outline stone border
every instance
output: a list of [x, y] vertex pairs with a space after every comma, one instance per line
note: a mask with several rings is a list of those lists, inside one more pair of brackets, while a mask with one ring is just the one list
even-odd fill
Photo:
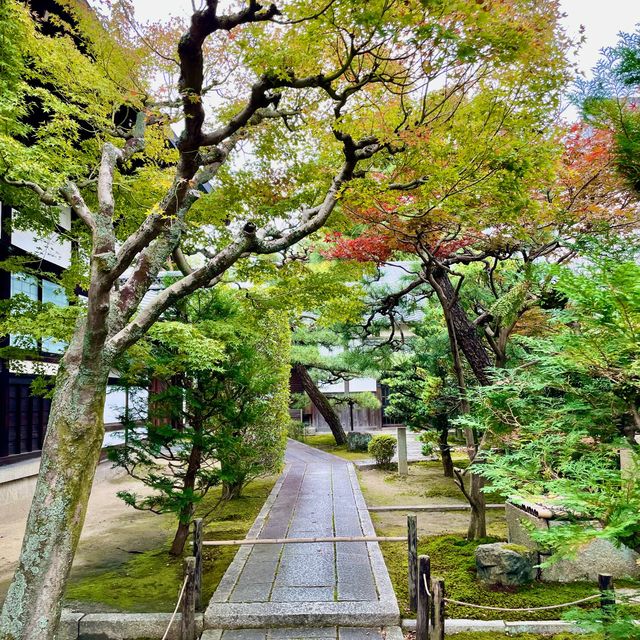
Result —
[[[362, 460], [356, 460], [352, 463], [360, 470], [366, 471], [376, 469], [379, 467], [374, 460], [364, 459]], [[431, 462], [440, 460], [436, 457], [431, 456], [429, 457], [423, 457], [419, 458], [409, 457], [407, 461], [408, 464], [415, 464], [421, 462]], [[392, 461], [389, 466], [389, 468], [384, 470], [397, 470], [398, 466], [398, 461]]]
[[[398, 625], [400, 618], [399, 608], [387, 569], [378, 543], [366, 543], [379, 600], [375, 601], [356, 601], [293, 603], [232, 603], [227, 601], [246, 563], [252, 547], [248, 545], [242, 547], [225, 573], [205, 612], [204, 623], [205, 629], [227, 628], [232, 629], [276, 627], [327, 626], [355, 626], [370, 627]], [[346, 463], [359, 518], [365, 535], [375, 535], [375, 531], [357, 479], [354, 464]], [[256, 538], [262, 529], [273, 504], [291, 467], [287, 465], [246, 538]]]
[[[386, 640], [404, 640], [404, 635], [400, 627], [396, 626], [390, 627], [383, 627], [382, 631]], [[204, 631], [200, 640], [221, 640], [224, 631], [220, 629], [210, 629]], [[333, 627], [326, 627], [331, 629]]]
[[[253, 546], [249, 545], [240, 546], [233, 560], [226, 570], [207, 607], [207, 615], [209, 609], [213, 603], [225, 603], [230, 596], [239, 578], [251, 552]], [[246, 536], [247, 539], [257, 539], [265, 524], [270, 511], [291, 468], [291, 464], [286, 464], [281, 475], [276, 482], [249, 531]]]
[[[171, 613], [80, 613], [63, 611], [58, 636], [58, 640], [135, 640], [140, 638], [161, 639], [171, 618]], [[181, 615], [177, 613], [168, 635], [168, 640], [179, 640]], [[203, 631], [203, 613], [195, 616], [197, 636]]]
[[[500, 633], [508, 635], [524, 634], [551, 635], [562, 633], [583, 634], [587, 632], [572, 623], [559, 620], [533, 621], [474, 620], [470, 619], [453, 619], [447, 618], [445, 622], [445, 634], [452, 635], [465, 632], [488, 633]], [[408, 630], [416, 630], [416, 619], [402, 619], [402, 628]]]
[[[391, 581], [379, 544], [376, 542], [368, 542], [367, 547], [370, 561], [379, 597], [381, 608], [391, 609], [397, 612], [398, 619], [400, 615], [396, 597]], [[375, 536], [377, 535], [359, 484], [354, 466], [349, 463], [348, 470], [356, 504], [364, 535], [369, 536]]]

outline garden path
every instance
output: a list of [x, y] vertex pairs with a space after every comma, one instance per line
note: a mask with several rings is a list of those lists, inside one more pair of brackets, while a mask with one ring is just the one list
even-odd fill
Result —
[[[389, 577], [377, 543], [352, 542], [348, 543], [313, 543], [242, 546], [215, 593], [205, 615], [205, 628], [230, 630], [218, 632], [222, 640], [281, 638], [347, 638], [354, 640], [383, 637], [376, 628], [399, 622], [399, 614]], [[375, 535], [352, 464], [345, 460], [294, 441], [289, 441], [284, 472], [247, 537], [268, 538], [301, 538]], [[277, 628], [269, 632], [254, 627]], [[237, 629], [245, 625], [254, 629]]]

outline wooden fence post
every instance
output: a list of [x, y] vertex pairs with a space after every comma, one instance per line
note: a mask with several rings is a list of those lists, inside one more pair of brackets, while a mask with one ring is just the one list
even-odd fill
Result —
[[195, 606], [199, 611], [202, 607], [202, 598], [201, 594], [202, 590], [202, 547], [203, 521], [200, 517], [194, 520], [193, 543], [193, 555], [195, 559], [194, 591], [195, 593]]
[[408, 584], [409, 606], [411, 611], [416, 612], [417, 610], [418, 595], [417, 590], [418, 568], [417, 543], [417, 517], [414, 513], [407, 516], [407, 536], [408, 558]]
[[606, 574], [598, 574], [598, 586], [601, 593], [600, 603], [603, 613], [603, 619], [608, 620], [614, 616], [614, 610], [616, 602], [613, 579], [612, 575]]
[[430, 583], [431, 579], [430, 574], [430, 559], [428, 555], [420, 555], [418, 561], [418, 573], [417, 586], [418, 588], [416, 634], [416, 640], [429, 640], [428, 634], [429, 630], [431, 604], [429, 593], [427, 587]]
[[182, 616], [181, 623], [181, 631], [180, 640], [195, 640], [196, 631], [195, 624], [195, 594], [194, 590], [195, 582], [195, 557], [188, 557], [184, 559], [184, 575], [186, 579], [186, 585], [182, 599], [181, 612]]
[[444, 580], [436, 578], [431, 581], [432, 603], [432, 620], [430, 640], [444, 640], [445, 636], [445, 597]]

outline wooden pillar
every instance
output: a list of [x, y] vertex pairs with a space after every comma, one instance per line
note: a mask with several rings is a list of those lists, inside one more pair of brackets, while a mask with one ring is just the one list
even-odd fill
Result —
[[445, 604], [444, 600], [445, 596], [444, 580], [436, 578], [431, 581], [432, 603], [432, 621], [430, 640], [444, 640], [445, 636]]
[[398, 467], [398, 472], [400, 476], [408, 476], [407, 445], [406, 427], [397, 427]]
[[188, 557], [184, 559], [184, 575], [187, 581], [182, 600], [181, 611], [182, 616], [181, 623], [181, 631], [180, 640], [195, 640], [196, 633], [195, 620], [195, 594], [194, 590], [195, 582], [195, 557]]
[[416, 635], [416, 640], [429, 640], [430, 615], [431, 605], [429, 592], [427, 587], [430, 583], [430, 559], [428, 555], [420, 555], [418, 561], [418, 593], [417, 612]]
[[203, 521], [201, 517], [194, 520], [193, 543], [193, 555], [195, 559], [194, 589], [195, 595], [195, 605], [197, 610], [202, 609], [202, 543]]
[[407, 535], [408, 557], [408, 584], [409, 606], [411, 611], [416, 612], [417, 608], [418, 595], [417, 591], [418, 571], [417, 540], [417, 517], [414, 513], [407, 516]]

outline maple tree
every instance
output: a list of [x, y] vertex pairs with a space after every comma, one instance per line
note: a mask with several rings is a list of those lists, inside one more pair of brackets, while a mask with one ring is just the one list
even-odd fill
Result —
[[[53, 229], [59, 205], [72, 209], [77, 259], [87, 283], [87, 303], [76, 305], [77, 322], [58, 371], [38, 479], [19, 563], [0, 617], [0, 637], [13, 640], [55, 637], [65, 585], [79, 538], [103, 437], [103, 411], [108, 374], [116, 358], [142, 338], [170, 306], [202, 287], [211, 287], [238, 265], [252, 264], [253, 256], [279, 253], [321, 228], [372, 168], [408, 151], [407, 136], [416, 129], [443, 126], [482, 84], [498, 86], [514, 77], [529, 77], [529, 87], [514, 104], [546, 110], [565, 54], [556, 3], [551, 0], [431, 1], [304, 2], [291, 0], [263, 6], [254, 0], [222, 8], [212, 0], [193, 10], [190, 20], [155, 28], [135, 24], [129, 3], [115, 3], [112, 11], [100, 20], [85, 6], [66, 5], [74, 20], [54, 20], [57, 32], [50, 35], [24, 5], [14, 0], [2, 4], [3, 49], [1, 114], [6, 126], [0, 135], [1, 197], [20, 211], [19, 225]], [[146, 305], [141, 303], [160, 272], [172, 262], [185, 273]], [[158, 76], [168, 78], [161, 93], [152, 89]], [[170, 135], [168, 124], [181, 121], [179, 136]], [[408, 152], [406, 162], [420, 159]]]

